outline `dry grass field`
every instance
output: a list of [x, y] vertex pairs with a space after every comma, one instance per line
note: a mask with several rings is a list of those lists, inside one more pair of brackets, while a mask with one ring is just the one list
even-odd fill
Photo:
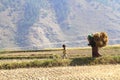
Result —
[[44, 68], [23, 68], [19, 69], [7, 70], [0, 70], [0, 80], [120, 80], [120, 65], [97, 65], [93, 66], [82, 66], [66, 67], [60, 67]]
[[[75, 66], [53, 67], [49, 67], [45, 68], [41, 67], [33, 68], [35, 67], [29, 68], [31, 67], [25, 68], [9, 69], [5, 70], [6, 68], [5, 69], [3, 68], [0, 69], [0, 80], [120, 80], [120, 66], [119, 57], [116, 60], [119, 62], [116, 64], [105, 64], [101, 65], [99, 64], [95, 65]], [[38, 60], [39, 61], [44, 60], [42, 61], [49, 59], [53, 59], [54, 61], [54, 57], [59, 58], [61, 58], [62, 54], [62, 50], [61, 49], [55, 50], [44, 51], [30, 52], [11, 52], [13, 53], [5, 52], [0, 52], [0, 64], [14, 63], [27, 62]], [[79, 60], [81, 60], [83, 59], [79, 59], [79, 57], [85, 57], [86, 59], [84, 60], [91, 60], [91, 49], [89, 48], [71, 48], [67, 49], [68, 57], [68, 58], [72, 59], [73, 58], [78, 58], [77, 63], [79, 64]], [[109, 56], [115, 56], [120, 56], [120, 48], [119, 46], [115, 46], [113, 47], [107, 47], [99, 50], [100, 54], [104, 56], [108, 56], [107, 58], [109, 58]], [[105, 62], [104, 59], [101, 58], [98, 60], [104, 60], [101, 62]], [[13, 64], [9, 64], [10, 66]], [[87, 57], [88, 57], [90, 58], [87, 59]], [[4, 66], [6, 66], [5, 64]], [[106, 60], [108, 59], [105, 59]]]
[[[60, 57], [64, 54], [61, 53], [63, 53], [62, 49], [47, 49], [43, 51], [39, 51], [33, 52], [35, 51], [31, 52], [33, 51], [29, 52], [15, 52], [11, 53], [3, 51], [2, 54], [0, 51], [0, 59], [4, 58], [7, 59], [7, 58], [10, 59], [8, 58], [16, 59], [17, 56], [17, 59], [28, 59], [26, 58], [30, 59], [33, 58], [31, 59], [35, 58], [33, 59], [40, 58], [38, 59], [45, 58], [49, 58], [55, 56], [53, 55], [57, 56], [56, 55]], [[87, 48], [67, 48], [67, 53], [69, 58], [85, 57], [91, 57], [91, 48], [89, 47]], [[113, 56], [120, 55], [120, 46], [111, 46], [113, 47], [109, 46], [101, 49], [99, 49], [100, 54], [104, 56]]]

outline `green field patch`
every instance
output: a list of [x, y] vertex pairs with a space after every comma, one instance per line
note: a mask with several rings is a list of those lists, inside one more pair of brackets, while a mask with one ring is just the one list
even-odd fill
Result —
[[96, 58], [88, 57], [82, 57], [78, 58], [66, 59], [52, 59], [38, 60], [29, 61], [25, 62], [26, 61], [21, 62], [17, 62], [3, 63], [0, 64], [0, 69], [9, 69], [24, 68], [30, 68], [35, 67], [33, 68], [38, 67], [50, 67], [65, 66], [77, 66], [90, 65], [94, 65], [105, 64], [103, 65], [112, 64], [120, 64], [120, 56], [107, 56], [103, 57]]

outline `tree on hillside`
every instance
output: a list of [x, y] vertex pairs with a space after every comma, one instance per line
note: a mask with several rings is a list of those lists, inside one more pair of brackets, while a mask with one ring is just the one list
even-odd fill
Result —
[[98, 51], [99, 49], [100, 48], [105, 47], [107, 45], [108, 41], [108, 37], [106, 33], [104, 32], [96, 32], [98, 33], [88, 35], [88, 39], [89, 43], [88, 46], [89, 44], [92, 48], [92, 57], [100, 57], [101, 56]]

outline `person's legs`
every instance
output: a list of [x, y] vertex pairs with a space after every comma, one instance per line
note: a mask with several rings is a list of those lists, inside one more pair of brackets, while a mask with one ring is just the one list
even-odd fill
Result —
[[64, 59], [67, 58], [67, 54], [63, 54], [62, 58]]
[[98, 51], [98, 47], [94, 46], [96, 47], [92, 47], [92, 57], [100, 57], [101, 56]]

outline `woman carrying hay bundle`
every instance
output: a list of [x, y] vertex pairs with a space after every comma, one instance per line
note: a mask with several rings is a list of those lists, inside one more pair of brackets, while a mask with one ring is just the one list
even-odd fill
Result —
[[88, 46], [89, 44], [92, 48], [92, 57], [97, 57], [101, 56], [98, 51], [98, 47], [99, 48], [106, 46], [108, 42], [108, 37], [106, 33], [104, 32], [99, 32], [94, 34], [88, 35], [88, 39], [89, 43]]

